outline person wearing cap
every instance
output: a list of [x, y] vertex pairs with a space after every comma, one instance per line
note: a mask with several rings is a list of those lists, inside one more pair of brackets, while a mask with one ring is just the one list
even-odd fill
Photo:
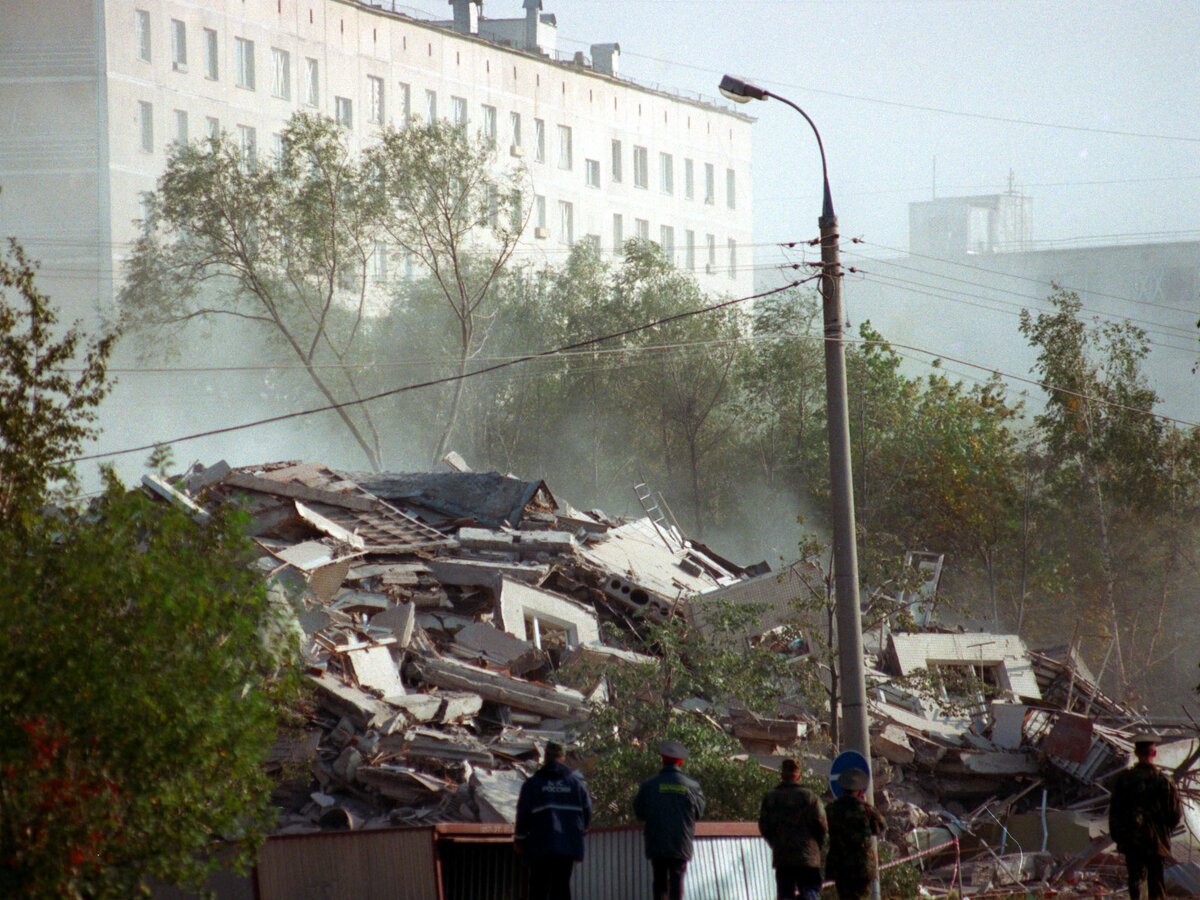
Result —
[[1170, 853], [1170, 835], [1182, 818], [1181, 802], [1173, 780], [1158, 770], [1153, 761], [1157, 752], [1158, 736], [1151, 733], [1134, 734], [1135, 765], [1121, 772], [1113, 782], [1109, 810], [1109, 831], [1120, 853], [1125, 855], [1129, 896], [1135, 900], [1142, 896], [1141, 885], [1145, 880], [1149, 899], [1165, 897], [1164, 876], [1164, 858]]
[[815, 794], [800, 784], [800, 767], [796, 759], [784, 759], [781, 768], [781, 782], [763, 797], [758, 821], [760, 833], [771, 848], [779, 900], [818, 900], [822, 884], [821, 869], [821, 855], [827, 831], [827, 822], [823, 806]]
[[652, 895], [655, 900], [682, 900], [687, 865], [692, 856], [695, 823], [703, 814], [705, 800], [700, 784], [682, 773], [681, 767], [689, 752], [679, 742], [667, 741], [660, 745], [662, 768], [659, 774], [641, 783], [634, 804], [635, 817], [644, 822], [645, 855], [651, 861], [653, 876]]
[[826, 877], [834, 881], [840, 900], [862, 900], [869, 896], [871, 885], [878, 874], [872, 839], [883, 833], [885, 825], [883, 818], [866, 799], [865, 793], [869, 785], [869, 775], [860, 769], [847, 769], [838, 776], [838, 784], [842, 791], [839, 798], [826, 806], [829, 841], [829, 848], [826, 861]]
[[565, 751], [560, 743], [548, 742], [545, 749], [543, 765], [521, 786], [518, 798], [514, 836], [514, 848], [528, 866], [529, 900], [571, 900], [570, 885], [574, 864], [584, 857], [584, 835], [591, 820], [591, 798], [583, 778], [564, 764]]

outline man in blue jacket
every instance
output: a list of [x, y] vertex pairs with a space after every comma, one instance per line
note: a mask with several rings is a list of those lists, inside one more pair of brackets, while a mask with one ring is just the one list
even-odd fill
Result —
[[652, 864], [654, 900], [682, 900], [687, 863], [692, 858], [694, 825], [703, 814], [705, 799], [699, 784], [682, 773], [681, 766], [689, 754], [684, 745], [674, 741], [666, 741], [659, 747], [663, 767], [659, 774], [641, 784], [634, 805], [636, 817], [645, 823], [645, 851]]
[[546, 745], [543, 766], [522, 785], [518, 799], [513, 848], [524, 858], [528, 868], [530, 900], [571, 900], [570, 883], [574, 864], [584, 856], [584, 836], [591, 819], [591, 799], [583, 778], [563, 763], [564, 749], [561, 744], [550, 742]]

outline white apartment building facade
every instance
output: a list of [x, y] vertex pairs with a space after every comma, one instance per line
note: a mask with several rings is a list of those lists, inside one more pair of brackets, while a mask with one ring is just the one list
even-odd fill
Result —
[[445, 117], [496, 140], [500, 162], [526, 165], [533, 193], [530, 223], [517, 258], [561, 263], [573, 242], [588, 239], [609, 255], [634, 235], [659, 241], [678, 266], [692, 271], [706, 289], [737, 296], [752, 292], [750, 118], [712, 103], [681, 98], [618, 77], [619, 46], [592, 45], [592, 56], [556, 61], [554, 16], [542, 13], [540, 0], [524, 0], [523, 19], [481, 19], [479, 0], [453, 0], [452, 21], [434, 24], [354, 0], [0, 0], [0, 186], [0, 235], [17, 235], [44, 264], [44, 280], [56, 296], [70, 298], [73, 317], [105, 313], [142, 215], [141, 195], [152, 189], [174, 143], [224, 130], [261, 158], [272, 154], [288, 116], [301, 109], [341, 120], [357, 144], [367, 144], [382, 125]]

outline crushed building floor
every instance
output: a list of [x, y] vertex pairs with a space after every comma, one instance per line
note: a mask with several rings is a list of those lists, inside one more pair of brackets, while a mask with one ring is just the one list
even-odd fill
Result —
[[[248, 513], [270, 596], [287, 617], [283, 632], [300, 644], [311, 698], [303, 726], [279, 739], [269, 763], [278, 778], [279, 834], [451, 823], [512, 823], [519, 784], [534, 770], [546, 741], [569, 742], [573, 730], [606, 695], [606, 674], [616, 667], [654, 665], [654, 658], [612, 641], [642, 618], [688, 617], [709, 597], [766, 599], [759, 637], [777, 631], [806, 573], [795, 565], [779, 573], [734, 564], [659, 518], [623, 519], [571, 507], [541, 482], [463, 470], [461, 463], [418, 474], [348, 474], [306, 461], [233, 468], [222, 462], [170, 480], [146, 475], [143, 489], [203, 520], [218, 504], [236, 504]], [[1120, 889], [1124, 874], [1106, 833], [1107, 783], [1129, 760], [1133, 730], [1157, 727], [1163, 738], [1158, 761], [1178, 779], [1187, 809], [1168, 879], [1181, 896], [1200, 887], [1200, 798], [1194, 774], [1200, 748], [1196, 723], [1153, 721], [1107, 696], [1071, 647], [1030, 650], [1017, 635], [957, 632], [928, 625], [915, 633], [876, 633], [867, 658], [875, 800], [886, 819], [894, 858], [915, 858], [926, 895], [1055, 892], [1060, 896], [1093, 896]], [[828, 773], [828, 748], [821, 743], [823, 711], [784, 705], [770, 718], [696, 701], [762, 765], [775, 769], [786, 755], [802, 758], [817, 775]], [[988, 689], [968, 696], [915, 692], [907, 679], [921, 672], [964, 673]], [[793, 642], [780, 652], [807, 653]]]

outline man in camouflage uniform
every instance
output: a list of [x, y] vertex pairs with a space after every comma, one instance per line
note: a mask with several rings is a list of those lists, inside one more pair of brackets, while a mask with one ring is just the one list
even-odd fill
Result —
[[826, 877], [834, 881], [840, 900], [864, 900], [869, 896], [872, 883], [876, 878], [877, 870], [872, 839], [883, 833], [885, 824], [882, 817], [865, 798], [865, 792], [869, 784], [868, 774], [858, 769], [849, 769], [839, 774], [838, 783], [842, 790], [841, 797], [826, 806], [829, 837], [829, 849], [826, 862]]
[[784, 759], [781, 768], [781, 783], [763, 797], [758, 821], [760, 833], [771, 848], [779, 900], [818, 900], [822, 884], [821, 869], [821, 853], [827, 829], [825, 813], [818, 797], [799, 783], [800, 767], [795, 759]]
[[1132, 900], [1140, 900], [1142, 880], [1147, 882], [1147, 898], [1164, 898], [1163, 860], [1170, 853], [1170, 835], [1181, 819], [1182, 813], [1179, 795], [1172, 779], [1159, 771], [1153, 762], [1159, 740], [1157, 735], [1147, 733], [1134, 736], [1136, 764], [1120, 773], [1113, 784], [1109, 810], [1109, 832], [1126, 861], [1129, 895]]

